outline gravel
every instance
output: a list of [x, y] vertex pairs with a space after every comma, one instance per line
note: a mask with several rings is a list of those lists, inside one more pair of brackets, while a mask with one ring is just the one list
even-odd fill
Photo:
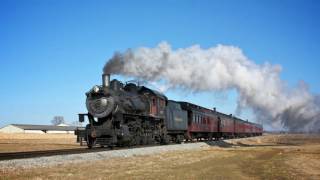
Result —
[[47, 167], [66, 164], [67, 163], [77, 163], [91, 161], [107, 159], [114, 158], [123, 158], [137, 156], [149, 155], [162, 153], [171, 151], [182, 150], [193, 150], [207, 148], [211, 145], [203, 142], [197, 142], [199, 143], [194, 143], [180, 144], [161, 146], [145, 147], [129, 149], [94, 152], [77, 154], [61, 155], [52, 156], [46, 157], [39, 157], [35, 158], [23, 159], [8, 160], [0, 161], [0, 170], [16, 169], [17, 168], [21, 169], [25, 169], [41, 167]]

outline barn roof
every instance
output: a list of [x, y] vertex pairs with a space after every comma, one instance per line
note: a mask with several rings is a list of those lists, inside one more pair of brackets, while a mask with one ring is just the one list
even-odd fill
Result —
[[78, 128], [75, 126], [62, 126], [46, 125], [38, 125], [22, 124], [10, 124], [13, 126], [26, 130], [41, 130], [46, 131], [50, 130], [57, 131], [73, 131]]

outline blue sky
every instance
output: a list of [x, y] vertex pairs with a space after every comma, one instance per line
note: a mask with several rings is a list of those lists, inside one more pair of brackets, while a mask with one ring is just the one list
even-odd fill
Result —
[[[215, 1], [184, 1], [180, 0], [164, 1], [113, 1], [33, 0], [24, 1], [8, 0], [0, 0], [0, 101], [0, 126], [11, 123], [22, 123], [49, 124], [54, 115], [63, 115], [68, 122], [77, 121], [77, 113], [85, 112], [85, 92], [95, 84], [100, 84], [103, 65], [114, 52], [141, 46], [154, 46], [158, 43], [165, 40], [175, 48], [185, 47], [195, 44], [199, 44], [204, 48], [222, 44], [239, 46], [249, 58], [259, 65], [267, 61], [273, 64], [280, 64], [283, 68], [281, 77], [293, 87], [298, 81], [303, 80], [309, 84], [312, 93], [320, 93], [319, 73], [320, 61], [319, 57], [320, 49], [320, 1], [303, 0], [299, 1], [292, 0], [258, 1], [251, 0], [231, 1], [227, 0]], [[185, 99], [209, 107], [215, 106], [225, 113], [234, 113], [237, 95], [232, 91], [225, 94], [213, 94], [209, 93], [191, 94], [172, 91], [167, 93], [170, 99]], [[242, 118], [250, 118], [250, 113], [246, 113]]]

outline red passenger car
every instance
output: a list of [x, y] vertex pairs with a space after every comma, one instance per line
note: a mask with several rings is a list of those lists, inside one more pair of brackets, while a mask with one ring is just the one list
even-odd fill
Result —
[[262, 135], [262, 127], [259, 125], [251, 122], [245, 121], [236, 117], [232, 116], [232, 114], [228, 115], [219, 112], [214, 108], [213, 110], [202, 107], [191, 103], [185, 102], [179, 102], [182, 109], [188, 112], [188, 129], [186, 135], [187, 139], [191, 140], [192, 139], [207, 139], [218, 138], [225, 137], [223, 138], [244, 137], [248, 137], [256, 135]]

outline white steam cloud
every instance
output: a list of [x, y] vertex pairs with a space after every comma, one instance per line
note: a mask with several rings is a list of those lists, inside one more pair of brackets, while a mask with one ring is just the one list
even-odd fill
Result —
[[302, 82], [295, 88], [289, 88], [284, 81], [280, 79], [281, 66], [267, 63], [260, 65], [256, 64], [245, 56], [240, 48], [232, 46], [219, 45], [206, 49], [202, 49], [199, 45], [173, 50], [168, 43], [163, 42], [154, 48], [141, 47], [133, 50], [130, 49], [122, 53], [115, 53], [113, 57], [107, 62], [104, 68], [104, 73], [125, 75], [149, 81], [164, 81], [166, 86], [170, 88], [180, 87], [189, 89], [193, 91], [222, 91], [232, 89], [236, 89], [239, 95], [238, 104], [238, 111], [244, 108], [251, 108], [258, 119], [274, 127], [284, 127], [290, 131], [309, 132], [319, 132], [320, 128], [320, 97], [311, 94], [308, 89], [306, 84]]

